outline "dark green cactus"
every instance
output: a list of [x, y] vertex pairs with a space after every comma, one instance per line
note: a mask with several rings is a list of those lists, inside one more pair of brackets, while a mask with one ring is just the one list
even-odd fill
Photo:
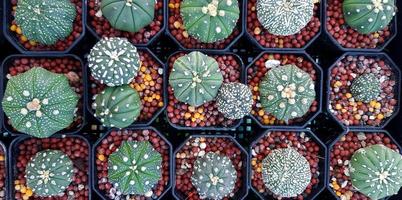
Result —
[[67, 155], [62, 152], [58, 150], [44, 150], [39, 152], [33, 157], [31, 159], [27, 165], [25, 171], [25, 175], [27, 186], [32, 189], [36, 196], [44, 197], [55, 196], [62, 194], [72, 181], [74, 173], [73, 163]]
[[59, 40], [64, 39], [72, 33], [73, 29], [73, 23], [76, 16], [76, 12], [75, 5], [69, 0], [18, 0], [15, 16], [16, 23], [21, 28], [22, 32], [29, 40], [33, 40], [46, 45], [53, 45]]
[[2, 103], [4, 112], [10, 120], [12, 126], [19, 131], [40, 138], [45, 138], [69, 126], [73, 122], [78, 100], [78, 96], [70, 86], [66, 75], [53, 73], [41, 67], [34, 67], [28, 71], [13, 77], [8, 81]]
[[155, 0], [101, 0], [101, 8], [102, 14], [109, 22], [114, 28], [119, 30], [131, 32], [137, 32], [152, 22], [154, 18]]
[[350, 89], [353, 97], [356, 99], [354, 100], [365, 102], [363, 103], [368, 103], [373, 100], [376, 100], [379, 95], [380, 95], [381, 91], [381, 84], [378, 78], [373, 74], [369, 73], [370, 74], [364, 74], [358, 77], [353, 81]]
[[133, 89], [128, 85], [124, 85], [122, 86], [112, 87], [108, 87], [103, 91], [95, 96], [95, 100], [92, 105], [92, 107], [95, 111], [94, 116], [100, 119], [100, 120], [104, 126], [111, 127], [124, 128], [132, 124], [136, 120], [140, 113], [142, 106], [141, 100], [137, 91]]
[[237, 0], [183, 0], [180, 7], [180, 10], [183, 21], [184, 26], [189, 35], [197, 39], [202, 42], [207, 43], [211, 43], [226, 39], [231, 35], [239, 19], [240, 13], [239, 5]]
[[224, 83], [221, 87], [216, 98], [216, 102], [219, 112], [223, 113], [226, 118], [233, 119], [240, 119], [249, 114], [252, 108], [253, 101], [251, 89], [247, 85], [239, 83]]
[[148, 141], [123, 141], [119, 148], [109, 156], [108, 163], [108, 177], [110, 182], [124, 195], [134, 194], [139, 195], [144, 195], [148, 197], [152, 196], [152, 189], [158, 182], [161, 178], [162, 157], [160, 153], [156, 151]]
[[169, 83], [173, 89], [174, 95], [179, 101], [187, 103], [193, 106], [199, 106], [209, 101], [213, 100], [216, 96], [221, 85], [223, 81], [223, 77], [221, 71], [220, 73], [219, 65], [215, 59], [206, 55], [205, 55], [197, 51], [195, 51], [183, 56], [176, 59], [169, 77]]
[[206, 198], [211, 199], [222, 199], [230, 195], [235, 187], [235, 185], [237, 178], [237, 172], [231, 160], [226, 156], [215, 153], [210, 152], [201, 157], [197, 158], [194, 164], [193, 174], [192, 172], [191, 180], [201, 198], [202, 199]]

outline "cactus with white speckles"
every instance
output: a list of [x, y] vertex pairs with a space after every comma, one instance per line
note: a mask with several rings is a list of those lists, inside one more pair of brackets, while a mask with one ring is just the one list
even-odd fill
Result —
[[216, 103], [219, 112], [223, 113], [226, 118], [233, 119], [240, 119], [247, 115], [251, 112], [253, 102], [252, 93], [250, 89], [247, 85], [240, 83], [224, 83], [221, 87], [216, 98]]
[[376, 100], [379, 95], [380, 95], [381, 91], [381, 84], [378, 78], [373, 74], [369, 73], [370, 74], [365, 74], [361, 75], [354, 80], [350, 88], [352, 95], [355, 99], [355, 100], [365, 102], [363, 103], [368, 103], [373, 100]]

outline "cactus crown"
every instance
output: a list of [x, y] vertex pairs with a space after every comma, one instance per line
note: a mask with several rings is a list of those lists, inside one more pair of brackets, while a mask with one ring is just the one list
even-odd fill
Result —
[[126, 38], [121, 38], [114, 37], [110, 38], [104, 38], [97, 42], [93, 48], [92, 48], [88, 57], [88, 61], [92, 76], [103, 84], [110, 86], [117, 86], [130, 83], [134, 79], [137, 74], [138, 70], [140, 66], [140, 57], [138, 53], [137, 48], [129, 42]]
[[201, 198], [216, 199], [222, 199], [230, 194], [234, 189], [237, 178], [237, 172], [231, 160], [226, 156], [215, 153], [210, 152], [201, 157], [197, 158], [194, 164], [193, 174], [191, 178], [192, 184], [196, 187], [197, 191]]
[[22, 32], [29, 40], [33, 40], [46, 45], [53, 45], [59, 40], [68, 37], [71, 33], [73, 29], [73, 23], [76, 16], [76, 12], [74, 4], [72, 4], [70, 0], [19, 0], [16, 9], [15, 18], [17, 25], [21, 28]]
[[4, 112], [10, 120], [13, 127], [19, 131], [33, 136], [43, 138], [51, 136], [52, 134], [69, 126], [73, 121], [77, 103], [79, 98], [70, 86], [66, 75], [53, 73], [41, 67], [34, 67], [26, 72], [13, 77], [8, 81], [4, 96], [2, 103]]
[[183, 56], [176, 59], [169, 77], [169, 83], [173, 89], [174, 95], [179, 101], [187, 103], [193, 106], [199, 106], [209, 101], [213, 100], [216, 96], [221, 85], [223, 81], [223, 77], [221, 71], [220, 71], [218, 62], [213, 58], [203, 54], [197, 51], [195, 51]]
[[251, 89], [247, 85], [239, 83], [224, 83], [219, 90], [218, 94], [216, 98], [216, 102], [219, 112], [223, 113], [226, 118], [233, 119], [240, 119], [249, 114], [252, 108], [253, 101]]
[[280, 35], [284, 36], [297, 34], [303, 28], [309, 23], [313, 16], [314, 6], [314, 2], [311, 0], [257, 0], [257, 4], [256, 6], [257, 12], [257, 16], [259, 21], [267, 31], [274, 35]]
[[302, 194], [310, 182], [311, 178], [311, 174], [310, 167], [309, 163], [306, 158], [299, 153], [293, 148], [284, 148], [282, 149], [275, 149], [263, 160], [262, 165], [262, 176], [265, 186], [272, 192], [276, 195], [287, 198], [291, 197], [295, 197], [300, 194]]
[[108, 165], [108, 175], [109, 181], [115, 185], [124, 195], [135, 194], [139, 195], [152, 196], [152, 189], [158, 182], [161, 178], [161, 172], [162, 158], [161, 154], [154, 149], [150, 142], [146, 141], [123, 141], [119, 148], [109, 156]]
[[109, 22], [113, 27], [119, 30], [131, 32], [137, 32], [152, 22], [154, 18], [155, 0], [102, 0], [101, 4], [101, 8], [102, 14]]
[[277, 67], [269, 70], [263, 79], [260, 84], [260, 98], [261, 104], [265, 111], [272, 114], [279, 120], [284, 120], [287, 124], [288, 120], [300, 117], [307, 113], [316, 96], [314, 83], [310, 75], [296, 66], [291, 64]]
[[39, 152], [33, 157], [31, 159], [27, 165], [25, 171], [25, 175], [28, 187], [32, 189], [36, 196], [45, 197], [58, 195], [64, 192], [65, 189], [69, 186], [72, 181], [73, 176], [74, 172], [73, 163], [67, 155], [62, 152], [58, 150], [44, 150]]
[[183, 24], [189, 35], [205, 43], [211, 43], [219, 41], [228, 38], [232, 33], [236, 25], [240, 15], [240, 11], [239, 6], [237, 0], [183, 0], [180, 7], [180, 10], [183, 21]]
[[395, 13], [396, 6], [394, 0], [343, 0], [343, 13], [346, 23], [351, 27], [359, 32], [363, 34], [367, 34], [382, 30], [390, 23]]
[[381, 84], [378, 78], [373, 74], [369, 73], [370, 74], [364, 74], [358, 77], [353, 81], [350, 89], [353, 97], [358, 101], [363, 101], [361, 102], [367, 103], [373, 100], [374, 100], [380, 95], [381, 91]]
[[381, 199], [398, 193], [399, 190], [402, 186], [402, 158], [400, 154], [393, 150], [383, 145], [372, 145], [358, 150], [353, 155], [350, 162], [349, 168], [352, 185], [360, 192], [374, 200]]
[[92, 105], [92, 107], [95, 111], [94, 116], [99, 118], [103, 125], [109, 127], [125, 128], [130, 125], [136, 120], [140, 113], [142, 106], [141, 100], [137, 91], [133, 89], [128, 85], [121, 85], [123, 86], [112, 87], [108, 87], [103, 91], [95, 96], [95, 100]]

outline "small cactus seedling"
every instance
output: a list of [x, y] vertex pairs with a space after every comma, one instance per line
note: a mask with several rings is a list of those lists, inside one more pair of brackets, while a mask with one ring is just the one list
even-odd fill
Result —
[[351, 27], [359, 32], [363, 34], [367, 34], [379, 31], [384, 29], [391, 21], [395, 14], [395, 10], [396, 8], [394, 0], [344, 0], [342, 6], [343, 4], [343, 13], [346, 23]]
[[205, 198], [217, 200], [222, 199], [230, 195], [234, 188], [237, 178], [237, 172], [231, 160], [226, 156], [215, 153], [210, 152], [199, 158], [195, 161], [191, 180], [201, 198]]
[[238, 21], [240, 15], [240, 11], [238, 3], [238, 0], [183, 0], [180, 7], [180, 10], [183, 21], [184, 26], [189, 35], [197, 39], [202, 42], [207, 43], [211, 43], [226, 39], [231, 35]]
[[368, 103], [373, 100], [377, 99], [381, 92], [381, 84], [379, 80], [374, 74], [368, 73], [369, 74], [364, 74], [358, 77], [353, 81], [350, 89], [353, 97], [358, 101], [365, 102], [363, 103]]
[[34, 157], [33, 156], [27, 165], [25, 171], [26, 182], [28, 187], [32, 189], [36, 196], [44, 197], [55, 196], [62, 194], [72, 181], [74, 173], [73, 163], [67, 155], [62, 152], [58, 150], [48, 150], [39, 151]]
[[263, 160], [262, 165], [262, 177], [266, 188], [278, 196], [284, 198], [296, 197], [297, 195], [302, 194], [310, 182], [311, 178], [311, 174], [310, 167], [309, 163], [306, 158], [299, 153], [293, 148], [284, 148], [282, 149], [278, 149], [272, 150], [270, 154]]
[[108, 87], [103, 91], [95, 96], [95, 100], [92, 105], [92, 107], [95, 111], [94, 116], [100, 119], [100, 120], [104, 126], [111, 127], [124, 128], [132, 124], [137, 118], [140, 114], [141, 109], [142, 105], [141, 100], [137, 91], [133, 89], [128, 85], [121, 85], [123, 86], [112, 87]]
[[10, 120], [12, 126], [19, 131], [40, 138], [45, 138], [69, 126], [73, 122], [78, 100], [78, 96], [70, 86], [66, 75], [53, 73], [41, 67], [34, 67], [28, 71], [13, 77], [8, 81], [4, 96], [2, 103], [4, 112]]
[[101, 0], [101, 8], [102, 14], [109, 22], [114, 28], [119, 30], [131, 32], [137, 32], [152, 22], [154, 18], [155, 0]]
[[126, 38], [121, 38], [114, 37], [110, 38], [103, 38], [92, 48], [88, 57], [88, 61], [92, 76], [103, 84], [110, 86], [117, 86], [130, 83], [134, 79], [137, 74], [138, 70], [140, 66], [140, 57], [138, 53], [137, 48], [129, 42]]
[[150, 142], [146, 141], [123, 141], [119, 148], [109, 156], [108, 165], [108, 176], [109, 180], [122, 194], [127, 195], [134, 194], [139, 195], [143, 195], [150, 198], [153, 194], [152, 189], [158, 182], [161, 178], [161, 170], [162, 158], [161, 154], [154, 149]]
[[261, 104], [265, 111], [273, 115], [280, 120], [284, 120], [287, 124], [290, 119], [301, 117], [307, 113], [316, 96], [314, 83], [310, 75], [294, 65], [284, 65], [269, 70], [263, 79], [260, 84], [260, 98]]
[[355, 152], [352, 157], [349, 165], [349, 169], [352, 185], [360, 192], [374, 200], [381, 199], [398, 193], [399, 190], [402, 186], [402, 158], [399, 153], [383, 145], [372, 145], [361, 149], [360, 149]]
[[226, 118], [233, 119], [240, 119], [249, 114], [252, 108], [253, 101], [251, 89], [247, 85], [239, 83], [224, 83], [221, 87], [216, 98], [216, 102], [219, 112], [223, 113]]
[[313, 16], [314, 6], [313, 0], [257, 0], [257, 4], [256, 6], [257, 12], [257, 16], [259, 21], [268, 32], [274, 35], [278, 35], [282, 36], [293, 35], [299, 33], [301, 29], [305, 27], [309, 23]]
[[54, 45], [57, 41], [68, 37], [72, 33], [74, 20], [76, 16], [76, 10], [74, 4], [72, 4], [70, 0], [19, 0], [17, 6], [15, 13], [15, 19], [17, 24], [21, 29], [23, 34], [30, 40], [36, 41], [42, 44], [49, 45]]
[[200, 52], [196, 51], [183, 56], [176, 59], [169, 77], [169, 83], [173, 89], [174, 95], [179, 101], [187, 103], [195, 107], [212, 100], [215, 98], [221, 85], [223, 81], [223, 77], [221, 71], [220, 71], [218, 62], [213, 58], [203, 54]]

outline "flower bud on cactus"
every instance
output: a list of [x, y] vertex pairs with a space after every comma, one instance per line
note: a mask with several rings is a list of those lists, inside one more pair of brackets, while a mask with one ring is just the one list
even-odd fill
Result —
[[368, 103], [373, 100], [376, 100], [379, 95], [380, 95], [381, 91], [381, 84], [377, 77], [373, 74], [369, 73], [370, 74], [364, 74], [358, 77], [353, 81], [350, 89], [353, 97], [356, 99], [354, 100], [365, 102], [363, 103]]
[[169, 77], [169, 83], [173, 89], [175, 98], [182, 102], [190, 104], [192, 106], [199, 106], [209, 101], [213, 100], [216, 96], [221, 85], [223, 81], [223, 77], [221, 71], [220, 71], [218, 62], [213, 58], [203, 54], [201, 52], [195, 51], [183, 56], [176, 59]]
[[226, 156], [215, 153], [210, 152], [201, 157], [197, 158], [194, 164], [193, 174], [192, 175], [191, 180], [201, 198], [205, 198], [217, 200], [229, 196], [234, 189], [237, 178], [237, 172], [231, 160]]
[[349, 165], [349, 169], [352, 185], [359, 191], [373, 200], [381, 199], [398, 193], [399, 190], [402, 186], [402, 158], [399, 153], [383, 145], [373, 145], [357, 150], [353, 155]]
[[249, 114], [252, 108], [253, 101], [252, 97], [252, 93], [250, 89], [247, 85], [239, 83], [224, 83], [221, 87], [216, 98], [216, 102], [219, 112], [223, 113], [226, 118], [233, 119], [240, 119]]

